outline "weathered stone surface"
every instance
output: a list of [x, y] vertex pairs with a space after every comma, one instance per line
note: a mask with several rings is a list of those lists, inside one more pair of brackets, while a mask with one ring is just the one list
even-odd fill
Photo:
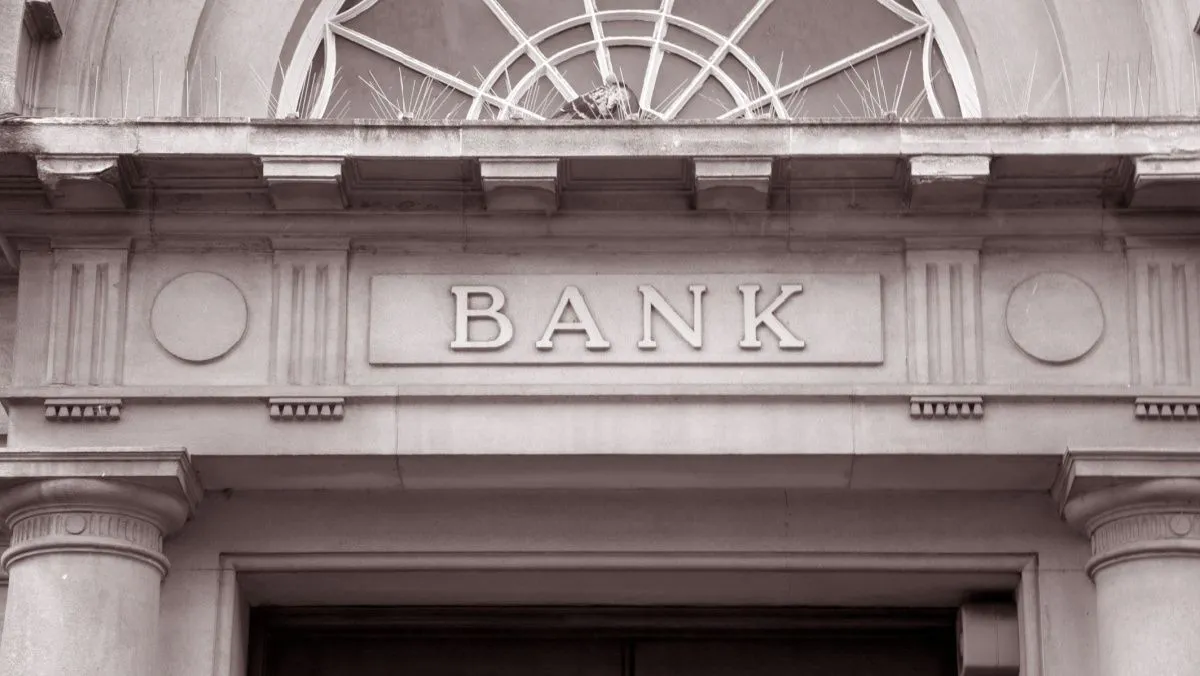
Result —
[[699, 158], [694, 162], [695, 198], [697, 210], [738, 211], [762, 211], [768, 208], [773, 161], [769, 158]]
[[909, 159], [909, 206], [915, 210], [948, 210], [969, 211], [982, 209], [991, 170], [992, 157], [982, 156], [917, 155]]
[[122, 209], [129, 206], [130, 194], [118, 157], [111, 155], [75, 155], [71, 156], [38, 156], [38, 173], [53, 208], [73, 211]]
[[1168, 156], [1145, 156], [1135, 158], [1133, 164], [1132, 193], [1129, 199], [1130, 206], [1140, 208], [1200, 208], [1200, 156], [1192, 154], [1179, 154]]
[[267, 184], [273, 205], [277, 210], [288, 211], [323, 210], [339, 210], [347, 205], [343, 184], [343, 161], [339, 158], [317, 157], [263, 157], [263, 176]]

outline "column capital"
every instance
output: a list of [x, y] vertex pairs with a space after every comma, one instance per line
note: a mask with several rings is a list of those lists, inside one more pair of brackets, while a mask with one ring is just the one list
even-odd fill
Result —
[[110, 448], [76, 449], [13, 449], [0, 456], [0, 515], [13, 537], [0, 562], [5, 570], [24, 559], [46, 553], [89, 552], [120, 556], [141, 561], [165, 573], [168, 565], [162, 549], [163, 538], [183, 526], [200, 500], [201, 489], [183, 449]]
[[1068, 452], [1054, 486], [1054, 492], [1064, 519], [1092, 539], [1092, 556], [1087, 566], [1090, 577], [1107, 566], [1129, 560], [1158, 557], [1200, 557], [1200, 453], [1188, 451], [1149, 451], [1090, 450]]

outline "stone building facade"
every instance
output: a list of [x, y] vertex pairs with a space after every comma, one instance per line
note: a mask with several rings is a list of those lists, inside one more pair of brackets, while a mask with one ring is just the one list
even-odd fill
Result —
[[1169, 676], [1200, 673], [1200, 71], [1197, 0], [856, 0], [570, 0], [177, 0], [0, 0], [0, 351], [7, 444], [0, 452], [0, 513], [6, 526], [0, 672], [14, 676], [244, 676], [364, 674], [935, 674], [1051, 676]]

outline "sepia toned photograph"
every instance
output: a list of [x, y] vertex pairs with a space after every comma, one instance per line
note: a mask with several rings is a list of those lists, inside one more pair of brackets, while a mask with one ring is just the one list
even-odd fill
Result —
[[0, 676], [1200, 676], [1200, 0], [0, 0]]

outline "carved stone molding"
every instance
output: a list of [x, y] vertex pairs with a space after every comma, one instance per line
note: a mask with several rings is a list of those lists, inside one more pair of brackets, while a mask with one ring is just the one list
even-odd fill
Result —
[[1086, 571], [1094, 577], [1100, 569], [1129, 560], [1160, 557], [1200, 557], [1200, 454], [1180, 451], [1096, 451], [1068, 452], [1053, 489], [1065, 520], [1091, 537], [1092, 555]]
[[1092, 545], [1093, 557], [1108, 557], [1121, 550], [1141, 544], [1186, 540], [1200, 540], [1200, 520], [1200, 505], [1194, 509], [1165, 512], [1157, 511], [1136, 511], [1122, 516], [1118, 516], [1097, 526], [1092, 534]]
[[694, 160], [695, 196], [696, 210], [765, 211], [769, 206], [769, 192], [773, 161], [768, 158], [734, 158], [698, 158]]
[[89, 248], [78, 242], [55, 242], [51, 275], [50, 320], [47, 341], [47, 359], [44, 383], [59, 385], [111, 385], [120, 384], [123, 370], [126, 319], [129, 243], [127, 239]]
[[915, 419], [957, 419], [961, 420], [980, 419], [984, 416], [983, 397], [961, 396], [951, 397], [929, 396], [919, 396], [910, 398], [910, 416]]
[[1193, 248], [1161, 247], [1131, 250], [1128, 254], [1129, 287], [1133, 335], [1134, 377], [1136, 383], [1148, 385], [1191, 385], [1200, 379], [1200, 306], [1196, 302], [1195, 291], [1200, 283], [1200, 252]]
[[339, 397], [322, 398], [316, 397], [277, 397], [269, 399], [269, 414], [272, 420], [287, 422], [300, 421], [341, 421], [344, 416], [344, 399]]
[[[295, 385], [331, 385], [344, 383], [346, 358], [348, 242], [345, 247], [320, 250], [277, 250], [274, 255], [273, 272], [272, 350], [269, 370], [272, 383]], [[309, 246], [321, 245], [310, 241]]]
[[92, 552], [131, 558], [151, 565], [165, 574], [168, 566], [162, 547], [163, 536], [182, 526], [190, 514], [191, 506], [184, 498], [126, 481], [88, 478], [57, 478], [22, 484], [0, 495], [0, 512], [12, 534], [12, 542], [0, 561], [6, 571], [18, 561], [45, 553]]
[[909, 380], [916, 383], [971, 384], [982, 381], [982, 329], [979, 251], [975, 249], [945, 249], [941, 250], [909, 250], [905, 257], [907, 284], [907, 332]]
[[1200, 398], [1182, 397], [1142, 397], [1135, 400], [1135, 417], [1144, 420], [1171, 421], [1195, 421], [1200, 420]]
[[479, 163], [487, 210], [495, 212], [511, 211], [552, 213], [557, 211], [559, 202], [559, 161], [555, 159], [539, 159], [508, 158], [504, 159], [481, 159]]
[[45, 416], [47, 420], [55, 422], [114, 422], [120, 420], [123, 406], [121, 399], [97, 399], [80, 398], [76, 399], [45, 399]]

